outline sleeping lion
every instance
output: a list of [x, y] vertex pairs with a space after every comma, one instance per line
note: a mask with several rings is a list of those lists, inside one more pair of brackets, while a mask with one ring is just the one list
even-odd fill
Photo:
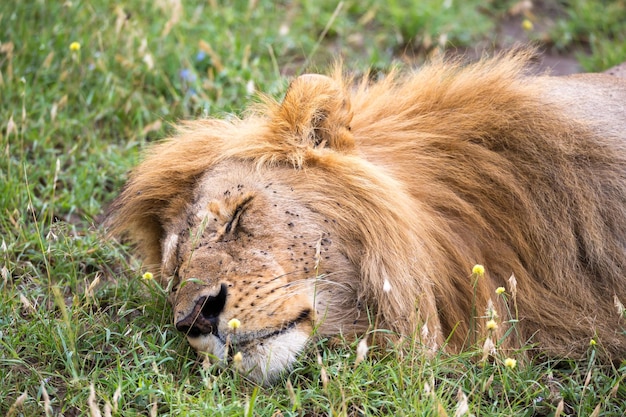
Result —
[[[593, 337], [606, 361], [626, 358], [626, 344], [621, 303], [626, 301], [626, 80], [608, 75], [592, 74], [565, 77], [529, 76], [526, 69], [531, 52], [517, 52], [467, 65], [446, 61], [432, 63], [414, 72], [395, 71], [376, 81], [344, 77], [338, 69], [332, 76], [304, 75], [294, 79], [281, 103], [267, 97], [242, 119], [205, 119], [181, 123], [175, 136], [150, 148], [107, 213], [107, 225], [114, 235], [130, 240], [148, 267], [160, 265], [160, 280], [170, 288], [175, 325], [196, 349], [221, 359], [240, 351], [241, 370], [257, 382], [270, 383], [291, 366], [313, 337], [339, 335], [363, 336], [374, 327], [417, 340], [425, 350], [462, 351], [488, 332], [484, 312], [491, 304], [500, 314], [498, 338], [515, 326], [506, 339], [511, 348], [531, 344], [548, 356], [577, 358], [585, 353]], [[475, 264], [483, 264], [486, 272], [470, 275]], [[498, 287], [506, 287], [507, 296], [495, 295]]]

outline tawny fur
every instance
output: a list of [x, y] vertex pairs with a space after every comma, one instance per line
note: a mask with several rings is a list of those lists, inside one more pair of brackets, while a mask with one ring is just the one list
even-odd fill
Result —
[[[530, 77], [525, 74], [527, 54], [519, 53], [466, 66], [448, 62], [433, 63], [413, 73], [393, 73], [374, 83], [365, 80], [357, 83], [335, 71], [333, 81], [315, 76], [294, 81], [282, 103], [267, 99], [241, 120], [200, 120], [181, 123], [177, 135], [151, 148], [110, 210], [108, 224], [116, 235], [125, 235], [136, 245], [146, 264], [161, 264], [164, 227], [186, 211], [200, 176], [217, 165], [236, 159], [263, 169], [291, 167], [294, 177], [305, 174], [296, 184], [303, 200], [318, 213], [336, 219], [331, 231], [342, 238], [345, 255], [359, 267], [358, 298], [379, 315], [381, 325], [410, 337], [427, 321], [439, 344], [453, 332], [448, 344], [456, 351], [468, 345], [473, 304], [481, 317], [489, 299], [496, 301], [501, 318], [507, 319], [505, 307], [493, 291], [500, 286], [508, 288], [511, 274], [517, 279], [517, 330], [510, 335], [520, 345], [529, 341], [550, 355], [578, 357], [585, 352], [592, 337], [600, 342], [605, 358], [626, 358], [626, 341], [614, 300], [626, 301], [626, 107], [626, 84], [619, 79], [581, 78]], [[487, 272], [474, 289], [470, 275], [473, 264], [484, 264]]]

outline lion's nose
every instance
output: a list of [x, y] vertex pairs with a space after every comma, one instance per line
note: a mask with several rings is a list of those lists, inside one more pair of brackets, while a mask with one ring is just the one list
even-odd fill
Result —
[[197, 299], [195, 305], [190, 314], [183, 318], [176, 321], [175, 326], [177, 330], [190, 337], [196, 337], [207, 334], [217, 334], [219, 317], [225, 305], [227, 294], [227, 288], [225, 284], [221, 284], [219, 293], [215, 296], [202, 296]]

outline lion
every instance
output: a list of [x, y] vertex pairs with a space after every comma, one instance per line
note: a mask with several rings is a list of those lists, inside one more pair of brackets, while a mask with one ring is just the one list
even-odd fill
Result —
[[[545, 356], [582, 358], [594, 339], [604, 360], [625, 359], [626, 347], [620, 304], [626, 300], [626, 80], [608, 75], [592, 74], [557, 77], [531, 74], [528, 68], [532, 51], [517, 51], [467, 64], [442, 58], [415, 70], [392, 70], [383, 77], [345, 75], [341, 67], [327, 75], [306, 74], [294, 79], [281, 102], [265, 96], [240, 118], [211, 118], [181, 122], [175, 135], [151, 147], [108, 210], [106, 225], [113, 234], [131, 241], [147, 266], [159, 265], [161, 282], [169, 288], [175, 327], [185, 335], [193, 348], [222, 360], [239, 351], [240, 369], [256, 382], [271, 383], [290, 367], [313, 338], [339, 336], [361, 337], [376, 329], [414, 340], [427, 351], [462, 351], [487, 333], [485, 309], [500, 312], [499, 338], [507, 332], [511, 347], [532, 345]], [[485, 271], [471, 276], [473, 265], [484, 265]], [[498, 287], [506, 287], [508, 296], [497, 296]]]

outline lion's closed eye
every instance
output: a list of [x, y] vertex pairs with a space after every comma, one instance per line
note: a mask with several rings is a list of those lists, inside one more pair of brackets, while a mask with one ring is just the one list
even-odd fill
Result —
[[254, 197], [253, 193], [246, 193], [232, 197], [229, 189], [224, 194], [224, 198], [212, 200], [208, 204], [205, 210], [201, 210], [195, 215], [201, 218], [200, 228], [197, 234], [199, 237], [207, 231], [206, 227], [209, 226], [212, 231], [211, 235], [211, 240], [217, 242], [222, 241], [226, 235], [233, 235], [240, 224], [241, 217], [250, 206], [250, 204]]
[[237, 204], [235, 209], [232, 214], [231, 218], [226, 225], [224, 230], [226, 234], [233, 232], [236, 229], [241, 217], [244, 212], [249, 206], [251, 201], [252, 201], [253, 197], [252, 195], [246, 195], [241, 202]]

